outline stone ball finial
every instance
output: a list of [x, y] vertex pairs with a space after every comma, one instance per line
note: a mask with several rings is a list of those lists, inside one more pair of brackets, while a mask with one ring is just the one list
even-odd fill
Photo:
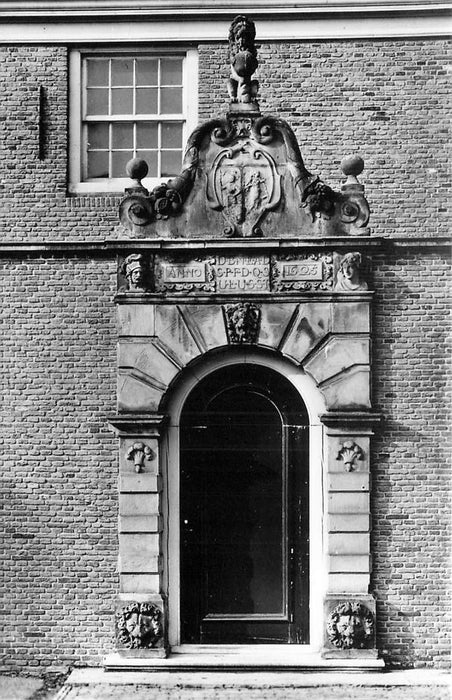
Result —
[[364, 160], [358, 155], [352, 155], [344, 158], [341, 162], [341, 168], [343, 172], [346, 176], [351, 176], [356, 177], [362, 173], [364, 169]]
[[134, 158], [127, 162], [126, 167], [126, 171], [128, 176], [133, 180], [141, 187], [141, 180], [147, 176], [148, 172], [148, 166], [145, 160], [138, 158]]

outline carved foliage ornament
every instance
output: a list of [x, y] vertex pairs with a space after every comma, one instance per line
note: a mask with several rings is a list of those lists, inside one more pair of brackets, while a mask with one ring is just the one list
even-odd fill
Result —
[[148, 446], [141, 442], [135, 442], [129, 449], [126, 456], [127, 460], [134, 462], [135, 472], [140, 473], [144, 465], [144, 460], [150, 461], [154, 460], [156, 456], [155, 452]]
[[335, 607], [329, 614], [327, 622], [327, 636], [332, 645], [340, 649], [362, 649], [371, 646], [373, 640], [374, 630], [374, 618], [372, 612], [362, 603], [349, 601]]
[[337, 453], [336, 460], [341, 460], [344, 464], [346, 471], [354, 471], [357, 461], [362, 461], [364, 458], [364, 453], [361, 447], [354, 442], [355, 441], [349, 440], [351, 441], [343, 441], [341, 448]]
[[116, 614], [116, 638], [119, 646], [130, 649], [151, 648], [155, 647], [162, 637], [163, 632], [161, 619], [162, 614], [159, 608], [151, 603], [137, 603], [133, 602]]
[[261, 312], [259, 307], [255, 304], [246, 302], [246, 303], [229, 304], [224, 306], [226, 324], [229, 340], [231, 344], [251, 344], [256, 343], [258, 338]]

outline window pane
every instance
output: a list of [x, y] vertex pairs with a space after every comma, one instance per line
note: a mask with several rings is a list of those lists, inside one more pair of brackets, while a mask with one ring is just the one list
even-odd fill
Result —
[[160, 114], [174, 114], [182, 112], [182, 88], [161, 88], [161, 105]]
[[87, 61], [87, 81], [88, 86], [108, 86], [108, 77], [109, 73], [108, 68], [108, 63], [109, 63], [107, 59], [97, 60], [91, 59]]
[[157, 112], [158, 99], [157, 94], [157, 88], [138, 88], [136, 91], [136, 114], [156, 114]]
[[88, 178], [104, 178], [108, 177], [108, 159], [109, 155], [108, 152], [95, 152], [88, 152]]
[[161, 59], [161, 85], [182, 85], [182, 59]]
[[127, 177], [126, 169], [126, 165], [129, 160], [133, 158], [133, 151], [121, 151], [119, 152], [112, 152], [112, 177]]
[[162, 140], [161, 144], [162, 148], [175, 148], [182, 149], [182, 124], [165, 124], [165, 122], [162, 126]]
[[108, 89], [100, 88], [89, 88], [87, 91], [87, 114], [91, 115], [98, 114], [108, 114]]
[[93, 123], [88, 125], [88, 149], [109, 149], [109, 128], [108, 124], [102, 123], [97, 124]]
[[111, 78], [113, 86], [133, 86], [133, 59], [129, 58], [125, 59], [112, 59], [111, 64]]
[[182, 151], [167, 151], [161, 150], [161, 177], [172, 176], [180, 173], [182, 161]]
[[127, 88], [125, 89], [117, 88], [112, 90], [112, 114], [132, 114], [133, 110], [133, 93], [132, 89]]
[[139, 150], [136, 155], [138, 158], [142, 158], [147, 162], [149, 170], [148, 173], [148, 177], [155, 177], [159, 176], [158, 169], [158, 156], [157, 151]]
[[125, 124], [121, 123], [113, 123], [112, 128], [112, 149], [133, 149], [133, 124], [129, 123]]
[[140, 86], [156, 86], [158, 83], [158, 59], [136, 59], [136, 84]]
[[136, 126], [136, 145], [137, 149], [149, 149], [158, 148], [158, 124], [151, 122], [138, 122]]

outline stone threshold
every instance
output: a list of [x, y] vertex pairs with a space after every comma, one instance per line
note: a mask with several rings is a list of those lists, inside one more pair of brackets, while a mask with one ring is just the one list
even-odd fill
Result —
[[134, 670], [120, 671], [107, 671], [101, 668], [73, 669], [65, 684], [71, 686], [96, 684], [113, 685], [147, 685], [153, 687], [186, 687], [201, 688], [230, 687], [263, 688], [299, 688], [328, 686], [371, 687], [448, 687], [451, 683], [451, 676], [445, 671], [437, 671], [429, 669], [403, 670], [380, 672], [354, 673], [347, 671], [326, 671], [319, 668], [311, 672], [301, 667], [297, 672], [282, 669], [255, 673], [256, 669], [250, 668], [246, 671], [236, 671], [226, 674], [224, 668], [221, 672], [198, 668], [196, 673], [176, 667], [171, 671], [160, 669], [151, 672]]
[[367, 658], [323, 659], [318, 652], [302, 649], [297, 645], [268, 645], [258, 648], [254, 645], [227, 645], [219, 647], [218, 645], [185, 645], [173, 648], [167, 658], [151, 657], [146, 658], [127, 656], [117, 653], [113, 653], [104, 657], [103, 664], [105, 671], [245, 671], [335, 671], [362, 672], [384, 670], [384, 660], [375, 658]]

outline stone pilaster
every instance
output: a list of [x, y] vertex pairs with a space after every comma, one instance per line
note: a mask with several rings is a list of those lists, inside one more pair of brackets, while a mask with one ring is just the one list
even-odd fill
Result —
[[166, 630], [166, 609], [161, 580], [162, 571], [160, 538], [162, 529], [161, 482], [159, 455], [160, 433], [165, 417], [158, 414], [153, 415], [125, 414], [111, 418], [110, 423], [116, 430], [119, 440], [119, 545], [118, 568], [120, 579], [120, 591], [118, 599], [116, 617], [116, 636], [119, 650], [129, 654], [155, 653], [159, 655], [164, 654]]
[[324, 655], [328, 657], [354, 654], [375, 656], [375, 601], [369, 593], [370, 577], [372, 563], [370, 543], [371, 521], [370, 496], [371, 485], [369, 461], [372, 426], [380, 419], [377, 414], [346, 411], [326, 414], [321, 418], [325, 426], [325, 462], [327, 466], [325, 474], [325, 530], [327, 565], [327, 592], [324, 611]]

